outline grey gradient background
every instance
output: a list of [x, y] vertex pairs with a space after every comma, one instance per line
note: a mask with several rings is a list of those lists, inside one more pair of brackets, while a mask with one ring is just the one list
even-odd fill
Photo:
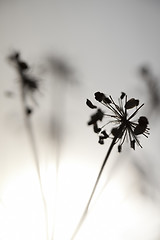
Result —
[[[137, 148], [135, 152], [125, 144], [123, 153], [118, 154], [116, 147], [109, 160], [94, 198], [87, 219], [75, 239], [110, 240], [160, 240], [160, 216], [159, 135], [160, 131], [159, 122], [159, 108], [153, 111], [155, 106], [151, 106], [146, 86], [141, 80], [137, 69], [144, 64], [150, 66], [157, 79], [160, 79], [160, 1], [156, 0], [119, 0], [98, 0], [71, 0], [47, 1], [0, 0], [0, 82], [1, 86], [0, 105], [0, 240], [27, 240], [46, 240], [43, 206], [36, 170], [30, 146], [24, 124], [18, 88], [17, 76], [13, 67], [7, 62], [7, 56], [15, 50], [20, 51], [23, 59], [27, 61], [32, 67], [31, 72], [40, 79], [40, 92], [36, 95], [37, 105], [32, 120], [40, 162], [43, 186], [47, 200], [49, 229], [49, 240], [52, 234], [53, 226], [55, 231], [54, 240], [69, 240], [74, 230], [84, 208], [109, 145], [108, 141], [103, 147], [97, 144], [97, 137], [86, 124], [92, 111], [85, 106], [86, 97], [93, 100], [93, 92], [101, 91], [112, 95], [116, 101], [122, 91], [128, 93], [128, 97], [135, 97], [146, 103], [142, 112], [148, 116], [151, 130], [151, 134], [148, 140], [141, 137], [143, 149]], [[73, 71], [69, 80], [52, 72], [48, 59], [56, 56], [65, 60]], [[55, 184], [55, 163], [59, 155], [58, 190], [55, 216], [56, 189]], [[4, 93], [11, 89], [15, 95], [11, 98], [7, 98]], [[56, 127], [60, 125], [60, 130], [57, 134]]]

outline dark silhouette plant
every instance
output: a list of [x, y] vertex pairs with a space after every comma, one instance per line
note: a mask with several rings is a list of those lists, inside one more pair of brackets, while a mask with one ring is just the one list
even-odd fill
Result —
[[[51, 73], [53, 78], [53, 88], [54, 102], [53, 113], [50, 127], [52, 136], [55, 141], [56, 147], [56, 157], [55, 161], [56, 171], [56, 177], [55, 182], [56, 186], [55, 195], [55, 204], [53, 213], [54, 221], [53, 226], [51, 230], [51, 234], [50, 239], [52, 240], [55, 238], [54, 233], [56, 221], [57, 209], [58, 185], [59, 169], [63, 130], [62, 125], [63, 127], [65, 119], [64, 115], [66, 104], [66, 100], [67, 88], [69, 85], [74, 86], [77, 82], [75, 79], [75, 72], [71, 66], [62, 58], [52, 56], [47, 59], [47, 65], [49, 68], [49, 73]], [[48, 212], [46, 197], [44, 191], [42, 181], [40, 163], [38, 154], [37, 145], [35, 139], [34, 131], [32, 123], [32, 116], [35, 110], [35, 104], [37, 104], [35, 97], [36, 93], [39, 92], [40, 84], [40, 80], [32, 76], [29, 65], [26, 61], [22, 60], [20, 52], [16, 52], [12, 53], [8, 58], [15, 68], [18, 76], [18, 84], [20, 92], [20, 98], [22, 106], [24, 118], [25, 125], [29, 138], [34, 159], [36, 167], [38, 177], [39, 181], [41, 194], [44, 207], [46, 227], [46, 239], [49, 239]], [[9, 90], [4, 93], [8, 97], [14, 97], [14, 92]], [[64, 111], [62, 111], [62, 106], [63, 108]], [[58, 110], [61, 109], [61, 111]]]
[[[97, 110], [91, 115], [87, 125], [93, 127], [93, 131], [98, 135], [98, 140], [99, 144], [103, 145], [107, 139], [111, 139], [111, 143], [109, 147], [97, 177], [88, 201], [78, 224], [71, 238], [73, 240], [77, 234], [86, 217], [91, 202], [95, 192], [105, 166], [112, 151], [114, 146], [117, 144], [119, 154], [122, 150], [122, 146], [127, 138], [131, 148], [135, 150], [136, 144], [142, 148], [139, 138], [139, 134], [148, 137], [149, 134], [148, 120], [145, 116], [141, 116], [137, 119], [134, 119], [144, 104], [139, 105], [139, 100], [134, 98], [128, 99], [127, 94], [122, 92], [116, 104], [111, 95], [107, 97], [103, 92], [96, 92], [94, 95], [96, 101], [101, 104], [108, 110], [107, 112], [103, 109], [99, 108], [88, 99], [86, 101], [87, 106], [93, 110]], [[23, 107], [25, 125], [30, 141], [35, 163], [40, 186], [41, 194], [44, 207], [46, 226], [46, 239], [49, 239], [48, 230], [48, 210], [42, 182], [40, 164], [31, 118], [34, 112], [35, 97], [35, 93], [39, 91], [39, 80], [34, 77], [30, 74], [30, 67], [26, 62], [22, 60], [19, 52], [15, 52], [8, 58], [14, 65], [18, 75], [22, 107]], [[65, 81], [67, 84], [73, 76], [73, 71], [62, 61], [52, 58], [50, 62], [53, 71], [58, 77], [58, 81], [63, 80], [63, 85]], [[60, 145], [62, 133], [61, 124], [57, 125], [56, 134], [57, 141], [56, 176], [56, 194], [55, 198], [57, 198], [58, 178], [58, 172], [60, 156]], [[147, 79], [148, 86], [150, 82], [148, 69], [143, 68], [141, 74]], [[110, 124], [114, 125], [109, 132], [105, 128]], [[12, 90], [5, 93], [9, 97], [13, 96]], [[63, 98], [66, 90], [66, 84], [65, 88], [61, 88]], [[54, 239], [54, 225], [51, 234], [51, 239]], [[156, 96], [155, 102], [159, 104], [159, 100]], [[65, 102], [64, 98], [61, 99], [63, 105]], [[63, 120], [60, 115], [58, 120], [64, 121]], [[56, 210], [54, 210], [55, 218], [56, 221]], [[57, 95], [57, 99], [59, 100], [59, 95]], [[30, 102], [34, 103], [31, 106]], [[104, 122], [106, 118], [108, 121]]]
[[[29, 72], [30, 69], [29, 64], [22, 60], [19, 52], [14, 52], [14, 53], [10, 55], [8, 59], [13, 63], [16, 70], [18, 76], [18, 80], [20, 91], [20, 97], [22, 105], [24, 118], [25, 125], [28, 135], [36, 167], [39, 182], [42, 199], [44, 208], [45, 221], [46, 225], [46, 239], [49, 239], [48, 232], [48, 213], [46, 199], [43, 188], [41, 174], [40, 163], [34, 133], [32, 124], [31, 119], [31, 115], [32, 115], [34, 111], [33, 106], [36, 102], [34, 96], [35, 98], [35, 93], [38, 92], [39, 88], [39, 82], [35, 77], [31, 76], [30, 71]], [[33, 102], [32, 106], [31, 107], [29, 102]], [[8, 92], [9, 96], [10, 96], [12, 92]]]
[[[92, 109], [96, 109], [96, 113], [92, 114], [87, 124], [93, 126], [93, 131], [99, 135], [99, 143], [104, 145], [104, 140], [111, 138], [112, 140], [104, 160], [101, 167], [95, 183], [92, 191], [84, 211], [77, 227], [71, 239], [73, 240], [78, 232], [85, 218], [89, 208], [92, 199], [104, 168], [114, 146], [118, 143], [118, 152], [122, 152], [122, 146], [127, 137], [130, 143], [130, 147], [135, 150], [135, 143], [142, 148], [142, 147], [138, 138], [138, 135], [142, 135], [148, 138], [149, 132], [148, 123], [148, 119], [144, 116], [139, 117], [137, 121], [133, 119], [137, 114], [139, 110], [143, 107], [144, 103], [139, 106], [139, 100], [134, 98], [127, 100], [127, 95], [123, 92], [118, 100], [118, 104], [113, 100], [112, 96], [107, 97], [104, 93], [100, 92], [96, 92], [94, 95], [96, 100], [109, 110], [109, 114], [103, 111], [95, 105], [88, 99], [87, 99], [86, 103], [88, 107]], [[106, 125], [111, 123], [115, 125], [111, 130], [109, 134], [105, 130]], [[98, 124], [107, 118], [110, 118], [110, 120], [102, 126]], [[129, 113], [132, 108], [137, 108], [131, 113]]]

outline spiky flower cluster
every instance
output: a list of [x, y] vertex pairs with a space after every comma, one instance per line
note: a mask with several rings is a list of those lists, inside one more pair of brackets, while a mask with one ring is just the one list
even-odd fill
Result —
[[[115, 143], [119, 142], [118, 147], [118, 152], [121, 152], [122, 148], [122, 144], [123, 144], [126, 138], [128, 138], [130, 143], [131, 148], [135, 149], [135, 143], [141, 147], [142, 147], [138, 138], [138, 135], [143, 135], [148, 138], [149, 132], [148, 123], [148, 119], [144, 116], [139, 117], [138, 121], [137, 122], [133, 120], [138, 111], [142, 108], [143, 104], [139, 106], [139, 100], [134, 98], [127, 100], [127, 96], [123, 91], [121, 94], [118, 104], [116, 104], [111, 96], [107, 97], [106, 97], [104, 93], [98, 92], [97, 92], [93, 95], [95, 95], [95, 99], [109, 109], [110, 113], [110, 114], [104, 112], [96, 106], [88, 99], [87, 98], [86, 105], [92, 109], [97, 109], [95, 113], [91, 116], [89, 122], [88, 120], [88, 125], [93, 125], [93, 129], [95, 133], [99, 134], [99, 142], [100, 144], [104, 144], [104, 140], [110, 137], [115, 139]], [[106, 130], [104, 129], [107, 124], [108, 124], [111, 123], [115, 124], [115, 127], [111, 129], [111, 130], [110, 134], [107, 134]], [[111, 119], [106, 124], [101, 127], [99, 127], [99, 122], [100, 122], [106, 117], [110, 117]], [[128, 111], [133, 108], [137, 109], [129, 115]]]

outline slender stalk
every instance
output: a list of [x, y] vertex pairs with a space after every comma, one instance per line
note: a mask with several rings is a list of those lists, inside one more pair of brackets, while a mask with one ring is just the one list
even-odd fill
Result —
[[113, 137], [115, 138], [113, 139], [107, 153], [102, 165], [97, 178], [93, 189], [90, 197], [86, 207], [86, 210], [88, 210], [90, 203], [92, 199], [97, 186], [102, 173], [107, 161], [110, 154], [115, 144], [117, 137]]
[[[56, 183], [55, 190], [55, 201], [54, 210], [53, 215], [54, 213], [54, 219], [52, 231], [51, 236], [51, 240], [53, 240], [55, 239], [55, 235], [56, 223], [58, 212], [58, 195], [59, 185], [58, 187], [59, 179], [59, 169], [60, 163], [62, 142], [62, 138], [64, 122], [65, 117], [64, 117], [66, 105], [66, 103], [67, 83], [65, 87], [63, 84], [64, 84], [62, 80], [63, 79], [56, 79], [58, 80], [56, 83], [57, 85], [54, 86], [56, 90], [55, 95], [56, 97], [55, 102], [55, 106], [59, 106], [59, 107], [55, 109], [57, 118], [56, 119], [56, 126], [55, 124], [56, 130], [55, 136], [56, 140], [56, 157], [55, 162], [56, 170], [56, 174], [55, 185]], [[59, 94], [61, 94], [61, 97], [59, 97]], [[59, 83], [59, 85], [57, 84]]]
[[48, 217], [47, 204], [46, 199], [44, 193], [42, 182], [40, 170], [39, 161], [38, 155], [35, 142], [34, 136], [31, 124], [29, 119], [27, 118], [29, 117], [24, 117], [26, 118], [25, 120], [26, 126], [30, 140], [30, 141], [32, 148], [33, 154], [35, 161], [37, 171], [39, 182], [41, 194], [44, 208], [45, 219], [46, 227], [46, 238], [47, 240], [49, 239], [48, 232]]
[[73, 240], [76, 236], [82, 224], [85, 219], [86, 216], [88, 212], [89, 206], [93, 197], [94, 194], [99, 181], [102, 173], [107, 161], [114, 146], [118, 137], [119, 136], [115, 136], [112, 141], [107, 153], [102, 165], [98, 175], [94, 186], [89, 199], [84, 211], [76, 228], [71, 238], [71, 240]]
[[[62, 124], [62, 119], [64, 119], [60, 116], [60, 112], [57, 112], [57, 117], [55, 127], [56, 127], [56, 131], [55, 135], [56, 139], [56, 149], [55, 166], [56, 170], [55, 183], [55, 201], [53, 214], [54, 216], [52, 230], [51, 236], [51, 240], [54, 240], [55, 238], [55, 230], [57, 215], [58, 196], [58, 192], [59, 188], [58, 189], [59, 175], [60, 158], [61, 156], [61, 138], [62, 132], [60, 126], [64, 126]], [[55, 104], [57, 107], [59, 100], [56, 99], [56, 104]], [[59, 106], [63, 106], [63, 103], [62, 105]], [[59, 110], [59, 109], [60, 108], [56, 109]]]
[[[24, 120], [26, 128], [28, 133], [28, 137], [29, 137], [32, 150], [33, 155], [35, 162], [38, 178], [40, 186], [40, 188], [42, 199], [43, 204], [44, 208], [45, 221], [46, 225], [46, 238], [47, 240], [49, 239], [48, 228], [48, 216], [47, 205], [46, 201], [42, 184], [40, 169], [39, 160], [36, 144], [33, 131], [31, 122], [30, 121], [29, 116], [26, 115], [26, 108], [27, 106], [26, 101], [24, 88], [22, 82], [20, 82], [20, 85], [21, 101], [24, 114]], [[19, 73], [19, 74], [21, 78], [23, 78], [23, 74], [20, 70]]]

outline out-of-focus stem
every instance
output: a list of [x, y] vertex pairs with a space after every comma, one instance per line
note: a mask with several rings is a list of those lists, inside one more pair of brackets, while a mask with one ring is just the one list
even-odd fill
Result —
[[[26, 101], [24, 87], [22, 81], [20, 81], [20, 88], [21, 100], [22, 106], [24, 113], [24, 120], [26, 128], [30, 142], [31, 147], [35, 163], [38, 177], [40, 187], [41, 197], [42, 195], [42, 200], [44, 208], [45, 221], [46, 225], [46, 239], [49, 240], [48, 227], [48, 216], [47, 205], [46, 201], [42, 184], [40, 169], [39, 160], [37, 149], [36, 145], [33, 131], [31, 122], [29, 118], [29, 116], [27, 116], [26, 110], [27, 106]], [[23, 78], [23, 74], [19, 69], [19, 72], [20, 78]]]
[[[62, 79], [58, 79], [57, 86], [55, 83], [56, 88], [57, 94], [55, 94], [56, 97], [55, 102], [55, 106], [59, 106], [56, 110], [56, 117], [57, 115], [56, 123], [56, 125], [57, 123], [55, 136], [56, 140], [56, 152], [55, 165], [56, 169], [55, 188], [55, 198], [54, 213], [53, 211], [54, 216], [53, 227], [52, 229], [51, 240], [53, 240], [55, 239], [55, 235], [56, 223], [58, 212], [58, 189], [59, 175], [59, 171], [61, 152], [61, 146], [63, 130], [64, 122], [64, 116], [66, 104], [66, 99], [67, 85], [65, 89], [63, 85]], [[61, 94], [60, 98], [59, 95], [59, 94]], [[58, 88], [59, 91], [57, 91]], [[58, 84], [59, 81], [59, 86]]]

